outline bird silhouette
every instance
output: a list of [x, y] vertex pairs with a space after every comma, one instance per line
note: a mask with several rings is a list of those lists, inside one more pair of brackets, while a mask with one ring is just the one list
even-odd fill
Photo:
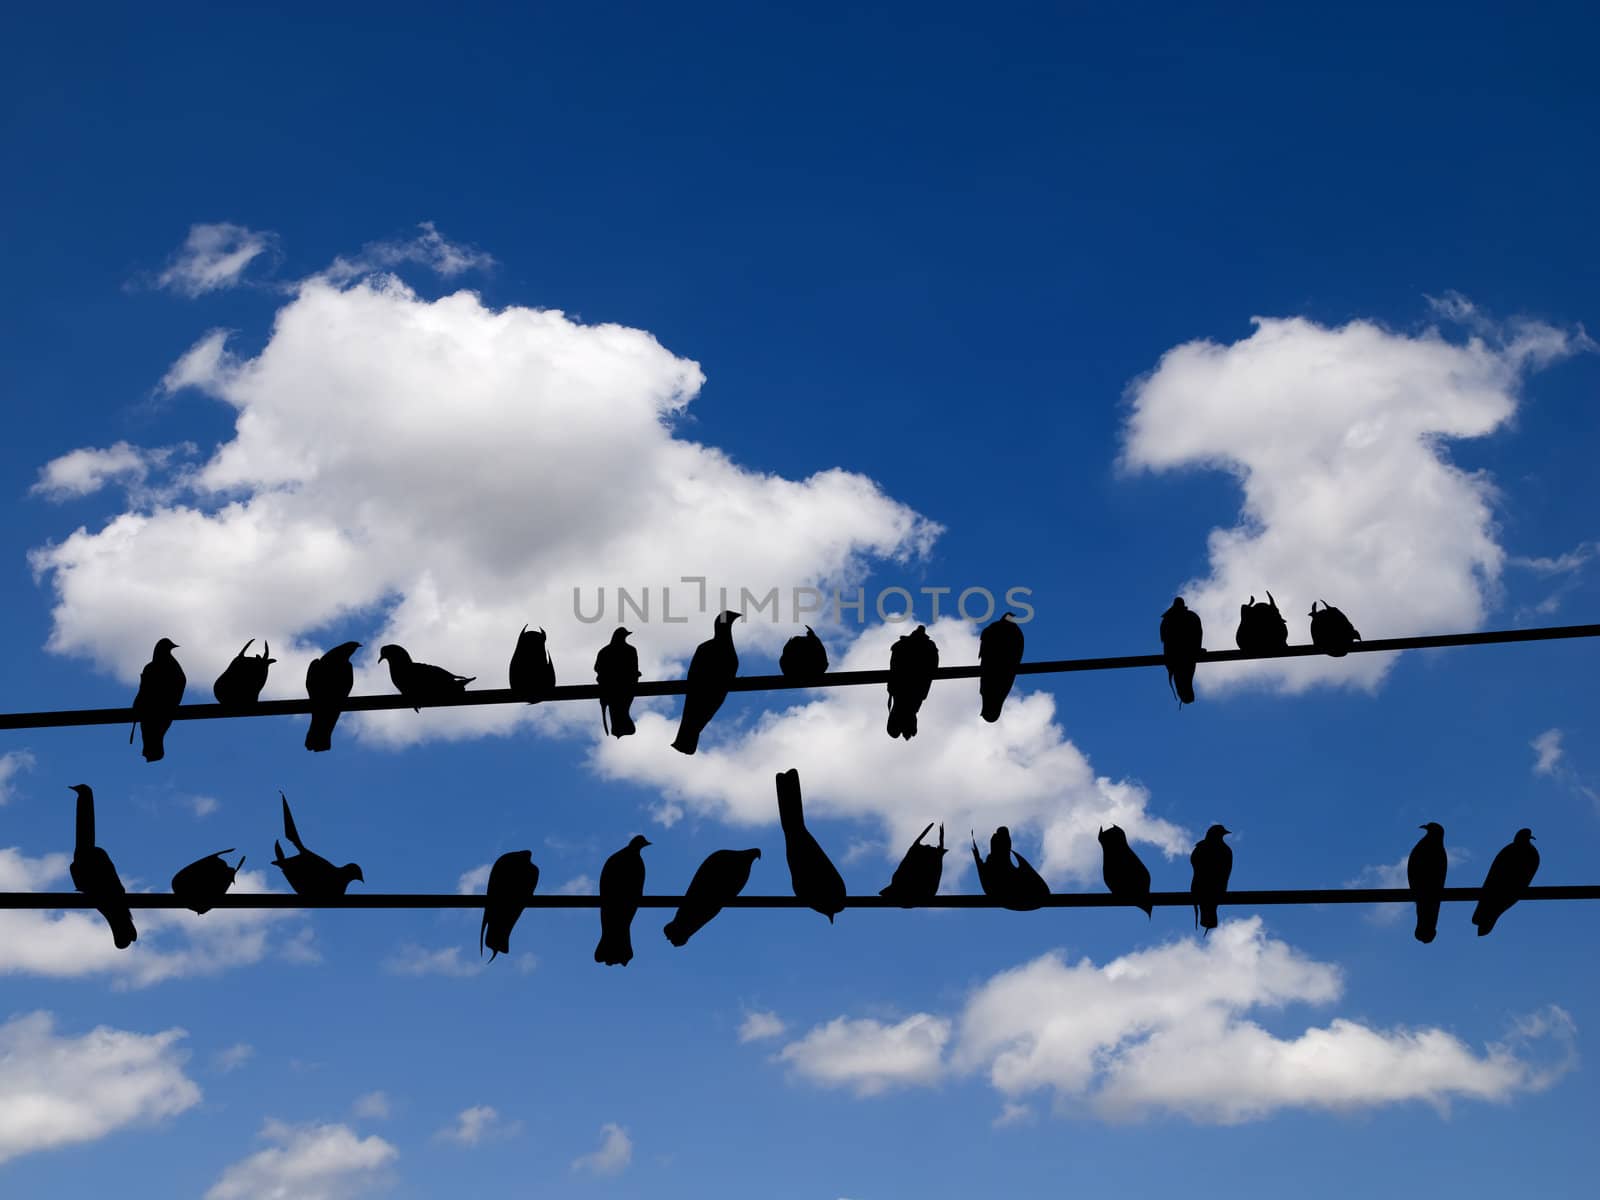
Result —
[[931, 821], [911, 845], [893, 874], [889, 885], [880, 890], [880, 895], [908, 908], [927, 903], [937, 896], [946, 849], [943, 823], [939, 823], [939, 840], [937, 846], [924, 844], [923, 840], [935, 825]]
[[1321, 601], [1323, 608], [1319, 611], [1315, 601], [1310, 612], [1310, 634], [1313, 645], [1333, 657], [1343, 657], [1348, 653], [1353, 643], [1361, 640], [1360, 634], [1342, 611]]
[[634, 734], [636, 730], [630, 711], [640, 673], [637, 650], [625, 640], [631, 632], [619, 626], [613, 633], [610, 642], [598, 652], [594, 668], [598, 686], [603, 728], [610, 735], [618, 738]]
[[285, 835], [299, 853], [286, 858], [278, 841], [274, 841], [275, 857], [272, 864], [279, 868], [295, 893], [315, 900], [343, 896], [352, 881], [365, 881], [360, 867], [353, 862], [337, 868], [328, 860], [305, 847], [296, 828], [286, 797], [280, 792]]
[[1256, 602], [1252, 593], [1248, 603], [1240, 606], [1241, 617], [1236, 632], [1236, 643], [1239, 649], [1247, 653], [1261, 653], [1284, 648], [1288, 640], [1287, 624], [1269, 591], [1265, 602]]
[[1435, 939], [1441, 902], [1440, 894], [1445, 885], [1448, 864], [1443, 827], [1434, 821], [1418, 826], [1426, 832], [1414, 847], [1407, 861], [1408, 885], [1414, 897], [1416, 912], [1415, 939], [1423, 943], [1430, 943]]
[[762, 855], [758, 847], [742, 850], [718, 850], [709, 855], [695, 872], [673, 919], [663, 927], [663, 932], [674, 946], [681, 947], [720, 912], [725, 904], [739, 894], [748, 881], [753, 862]]
[[[135, 726], [142, 731], [142, 754], [148, 762], [156, 762], [164, 758], [164, 737], [172, 723], [185, 691], [186, 678], [182, 668], [171, 653], [178, 645], [163, 637], [155, 645], [151, 661], [142, 669], [139, 687], [132, 705]], [[134, 730], [130, 729], [129, 744], [133, 741]]]
[[533, 863], [531, 850], [519, 850], [500, 855], [492, 866], [486, 887], [486, 896], [480, 928], [480, 958], [486, 945], [491, 952], [490, 963], [500, 954], [509, 954], [509, 936], [534, 892], [540, 876], [539, 868]]
[[1477, 926], [1478, 936], [1485, 936], [1493, 930], [1499, 918], [1520, 899], [1530, 885], [1538, 869], [1541, 858], [1532, 843], [1535, 839], [1530, 829], [1524, 828], [1517, 832], [1512, 842], [1500, 850], [1491, 864], [1481, 889], [1480, 898], [1472, 914], [1472, 923]]
[[238, 864], [230, 865], [221, 856], [235, 852], [232, 847], [202, 858], [181, 869], [171, 878], [171, 890], [191, 911], [203, 915], [230, 889], [245, 859], [242, 855]]
[[1050, 895], [1048, 885], [1026, 859], [1012, 848], [1010, 832], [1006, 826], [999, 826], [992, 837], [987, 861], [981, 856], [973, 834], [972, 851], [981, 887], [985, 894], [1000, 899], [1006, 908], [1018, 911], [1029, 911], [1039, 908]]
[[714, 621], [713, 637], [699, 645], [692, 656], [686, 679], [687, 686], [678, 733], [671, 745], [682, 754], [691, 755], [696, 752], [699, 737], [721, 706], [737, 673], [738, 658], [731, 635], [731, 624], [742, 615], [732, 611], [724, 611]]
[[397, 691], [414, 705], [414, 711], [420, 712], [420, 705], [446, 701], [462, 694], [466, 685], [476, 678], [461, 676], [433, 664], [415, 662], [404, 648], [396, 644], [386, 644], [380, 648], [380, 661], [388, 660], [391, 680]]
[[887, 732], [891, 738], [900, 737], [909, 740], [918, 732], [917, 714], [930, 689], [939, 662], [937, 646], [927, 634], [925, 626], [919, 624], [911, 633], [897, 638], [890, 651]]
[[1233, 864], [1233, 852], [1223, 839], [1232, 832], [1218, 823], [1210, 826], [1202, 841], [1196, 844], [1189, 858], [1193, 869], [1191, 888], [1197, 928], [1201, 928], [1208, 932], [1218, 926], [1217, 905], [1226, 892]]
[[635, 835], [625, 847], [612, 854], [603, 865], [599, 880], [601, 935], [594, 952], [594, 961], [607, 965], [628, 965], [632, 958], [631, 927], [644, 886], [645, 865], [640, 851], [653, 843], [641, 835]]
[[126, 891], [107, 852], [96, 844], [94, 797], [90, 786], [79, 784], [69, 788], [77, 795], [74, 855], [68, 868], [76, 891], [89, 897], [110, 927], [116, 949], [125, 949], [137, 939], [137, 931], [125, 900]]
[[1203, 652], [1203, 631], [1200, 616], [1188, 608], [1181, 597], [1176, 597], [1160, 620], [1160, 636], [1163, 646], [1163, 658], [1169, 681], [1169, 687], [1182, 705], [1195, 702], [1193, 680], [1198, 658]]
[[1015, 614], [1008, 611], [981, 632], [979, 645], [981, 717], [988, 723], [998, 721], [1005, 700], [1012, 689], [1024, 650], [1024, 633], [1012, 620]]
[[277, 660], [270, 657], [270, 647], [265, 641], [261, 655], [247, 657], [246, 653], [254, 641], [250, 639], [214, 683], [213, 692], [216, 701], [225, 708], [237, 710], [256, 704], [267, 680], [269, 666]]
[[530, 631], [525, 624], [519, 635], [509, 667], [510, 689], [520, 698], [534, 704], [545, 698], [555, 686], [556, 678], [553, 663], [546, 647], [546, 635], [544, 630]]
[[354, 681], [351, 654], [362, 645], [355, 641], [347, 641], [327, 651], [308, 665], [306, 676], [306, 690], [312, 706], [311, 719], [305, 740], [305, 749], [317, 752], [331, 750], [331, 736], [339, 718], [343, 702], [349, 697]]
[[778, 808], [794, 894], [833, 923], [834, 916], [845, 908], [846, 884], [825, 852], [805, 825], [798, 770], [790, 769], [776, 775]]
[[825, 645], [808, 624], [805, 635], [797, 635], [787, 640], [779, 659], [780, 672], [787, 678], [799, 680], [819, 680], [826, 672], [829, 666]]
[[1137, 905], [1150, 918], [1153, 914], [1153, 907], [1149, 901], [1152, 874], [1129, 844], [1125, 831], [1114, 824], [1099, 830], [1098, 835], [1103, 857], [1103, 879], [1108, 889], [1113, 895], [1138, 901]]

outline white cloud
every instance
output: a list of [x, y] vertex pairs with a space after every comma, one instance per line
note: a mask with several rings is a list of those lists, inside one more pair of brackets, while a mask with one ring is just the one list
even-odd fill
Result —
[[22, 772], [31, 770], [36, 764], [34, 756], [28, 750], [19, 750], [0, 754], [0, 805], [5, 805], [12, 797], [15, 777]]
[[412, 976], [439, 975], [451, 977], [470, 977], [483, 970], [483, 963], [463, 958], [460, 945], [430, 949], [411, 943], [405, 943], [384, 964], [386, 970], [394, 974]]
[[556, 894], [565, 895], [592, 895], [596, 893], [598, 885], [595, 880], [585, 874], [581, 874], [565, 882], [556, 889]]
[[387, 1119], [392, 1114], [392, 1103], [386, 1092], [379, 1090], [362, 1094], [357, 1098], [352, 1107], [354, 1115], [361, 1118], [375, 1120]]
[[950, 1021], [927, 1014], [915, 1014], [893, 1025], [875, 1020], [838, 1018], [813, 1029], [781, 1050], [776, 1059], [789, 1065], [799, 1076], [825, 1087], [850, 1087], [860, 1096], [875, 1096], [899, 1087], [933, 1084], [943, 1075], [943, 1054], [951, 1033]]
[[237, 286], [251, 262], [274, 247], [275, 235], [224, 222], [192, 225], [183, 245], [157, 279], [157, 285], [192, 298], [217, 290]]
[[398, 1156], [398, 1150], [376, 1134], [361, 1138], [345, 1124], [292, 1126], [269, 1118], [259, 1136], [273, 1144], [228, 1167], [205, 1194], [205, 1200], [346, 1200], [385, 1183], [385, 1168]]
[[601, 1130], [602, 1139], [600, 1147], [594, 1152], [579, 1157], [572, 1162], [571, 1169], [575, 1172], [587, 1172], [604, 1176], [618, 1175], [630, 1165], [632, 1159], [633, 1145], [625, 1129], [614, 1123], [605, 1123]]
[[[1341, 885], [1352, 889], [1370, 888], [1391, 889], [1410, 887], [1407, 870], [1409, 850], [1407, 855], [1391, 863], [1367, 866], [1353, 879]], [[1416, 912], [1413, 904], [1401, 902], [1397, 903], [1378, 903], [1365, 906], [1364, 918], [1373, 924], [1386, 925], [1395, 923], [1405, 916]], [[1469, 849], [1451, 845], [1446, 848], [1447, 863], [1453, 869], [1472, 860], [1473, 855]]]
[[1002, 1110], [991, 1123], [993, 1128], [1005, 1128], [1032, 1123], [1035, 1115], [1031, 1107], [1025, 1104], [1006, 1102]]
[[774, 1012], [748, 1012], [738, 1031], [738, 1041], [742, 1043], [779, 1037], [786, 1031], [786, 1025]]
[[15, 1017], [0, 1026], [0, 1163], [29, 1153], [91, 1142], [125, 1127], [156, 1122], [186, 1111], [200, 1101], [200, 1088], [183, 1072], [183, 1054], [176, 1045], [185, 1032], [175, 1028], [150, 1036], [101, 1026], [78, 1037], [56, 1034], [52, 1014], [37, 1012]]
[[[1240, 604], [1272, 589], [1296, 643], [1308, 640], [1310, 603], [1324, 599], [1341, 608], [1369, 639], [1478, 628], [1507, 555], [1495, 539], [1493, 483], [1449, 463], [1444, 446], [1451, 439], [1483, 437], [1504, 427], [1515, 412], [1523, 375], [1589, 345], [1587, 339], [1528, 321], [1457, 345], [1431, 329], [1411, 337], [1360, 320], [1332, 329], [1301, 318], [1256, 318], [1254, 334], [1230, 345], [1198, 340], [1167, 351], [1153, 372], [1132, 384], [1122, 465], [1155, 472], [1195, 467], [1228, 471], [1244, 491], [1239, 523], [1209, 535], [1210, 575], [1178, 589], [1203, 618], [1209, 649], [1232, 649]], [[1200, 684], [1213, 690], [1248, 681], [1296, 691], [1320, 682], [1374, 688], [1392, 665], [1393, 655], [1357, 655], [1338, 660], [1319, 657], [1206, 667]], [[1451, 319], [1465, 319], [1473, 310], [1463, 302], [1440, 306]]]
[[467, 895], [482, 894], [486, 891], [487, 884], [492, 868], [492, 864], [485, 863], [471, 869], [460, 876], [458, 881], [457, 890], [458, 894]]
[[1552, 728], [1541, 733], [1530, 743], [1536, 755], [1533, 773], [1537, 775], [1548, 776], [1554, 775], [1563, 758], [1563, 731], [1558, 728]]
[[472, 270], [487, 270], [495, 265], [494, 257], [473, 247], [451, 242], [438, 232], [433, 222], [425, 221], [419, 224], [420, 233], [413, 238], [369, 243], [355, 258], [338, 257], [322, 275], [334, 283], [343, 283], [374, 272], [408, 264], [421, 265], [448, 279]]
[[435, 1136], [437, 1140], [445, 1141], [468, 1147], [477, 1146], [487, 1141], [498, 1140], [515, 1136], [521, 1129], [520, 1122], [508, 1122], [492, 1106], [480, 1105], [467, 1108], [458, 1114], [453, 1124], [438, 1131]]
[[218, 1072], [227, 1073], [242, 1068], [255, 1054], [254, 1047], [247, 1043], [239, 1042], [217, 1052], [212, 1057], [212, 1068]]
[[195, 816], [202, 818], [213, 814], [219, 810], [221, 804], [216, 798], [205, 795], [195, 795], [188, 798], [188, 802]]
[[80, 448], [50, 461], [40, 471], [39, 478], [30, 490], [56, 500], [80, 497], [95, 493], [108, 482], [123, 480], [142, 482], [148, 472], [146, 453], [124, 440], [106, 448]]

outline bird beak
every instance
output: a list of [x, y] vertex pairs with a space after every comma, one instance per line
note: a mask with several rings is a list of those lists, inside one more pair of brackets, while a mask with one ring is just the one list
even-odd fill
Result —
[[1224, 835], [1230, 835], [1234, 832], [1225, 828], [1224, 827], [1223, 832]]
[[1419, 825], [1418, 828], [1426, 830], [1428, 826], [1424, 825]]
[[643, 845], [647, 846], [654, 844], [647, 839], [645, 839]]

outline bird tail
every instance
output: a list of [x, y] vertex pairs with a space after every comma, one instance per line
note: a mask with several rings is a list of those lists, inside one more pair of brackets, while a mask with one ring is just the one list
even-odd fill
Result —
[[1207, 932], [1218, 927], [1218, 917], [1216, 905], [1199, 905], [1197, 909], [1200, 927]]
[[[603, 931], [594, 953], [594, 961], [604, 965], [628, 965], [633, 955], [631, 939], [625, 929], [615, 938], [609, 931]], [[681, 945], [680, 941], [673, 943]]]
[[601, 710], [603, 731], [608, 736], [612, 733], [608, 719], [608, 708], [606, 703], [603, 699], [599, 701]]
[[1416, 905], [1417, 918], [1414, 935], [1416, 940], [1425, 944], [1430, 943], [1435, 939], [1440, 908], [1440, 901], [1436, 899], [1430, 900], [1417, 900]]
[[682, 947], [689, 940], [690, 932], [683, 929], [678, 920], [675, 918], [663, 927], [663, 932], [674, 947]]
[[126, 948], [137, 940], [137, 931], [128, 909], [100, 909], [102, 914], [110, 926], [113, 936], [115, 947], [120, 950]]
[[138, 723], [136, 720], [130, 727], [130, 732], [128, 742], [130, 746], [133, 742], [135, 733], [138, 727]]
[[698, 744], [698, 732], [680, 725], [680, 729], [672, 744], [673, 748], [686, 755], [692, 755], [696, 752]]
[[331, 735], [340, 714], [336, 711], [330, 714], [318, 713], [314, 712], [305, 738], [305, 748], [309, 751], [318, 752], [331, 750]]
[[1481, 900], [1472, 913], [1472, 922], [1477, 928], [1478, 936], [1487, 936], [1494, 928], [1498, 919], [1499, 913], [1486, 909]]
[[982, 697], [980, 714], [983, 720], [989, 723], [997, 722], [1001, 713], [1005, 697], [991, 693]]

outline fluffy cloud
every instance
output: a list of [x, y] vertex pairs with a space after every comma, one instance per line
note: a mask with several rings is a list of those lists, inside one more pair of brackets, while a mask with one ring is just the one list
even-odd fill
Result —
[[738, 1033], [738, 1040], [742, 1043], [779, 1037], [786, 1031], [786, 1025], [774, 1012], [749, 1012], [741, 1024]]
[[375, 1135], [362, 1138], [344, 1124], [293, 1126], [274, 1120], [266, 1121], [259, 1137], [273, 1144], [228, 1167], [205, 1195], [205, 1200], [282, 1200], [291, 1196], [298, 1200], [345, 1200], [368, 1191], [384, 1182], [386, 1167], [399, 1155], [395, 1146]]
[[893, 1025], [871, 1019], [837, 1018], [810, 1031], [803, 1037], [785, 1046], [776, 1057], [805, 1079], [823, 1086], [852, 1088], [859, 1096], [875, 1096], [897, 1087], [932, 1084], [943, 1075], [943, 1054], [951, 1033], [950, 1021], [925, 1014], [916, 1014]]
[[0, 806], [8, 803], [11, 798], [15, 777], [20, 773], [32, 769], [35, 764], [34, 756], [27, 749], [0, 754]]
[[511, 1137], [521, 1130], [520, 1122], [508, 1122], [492, 1106], [478, 1105], [466, 1109], [459, 1113], [452, 1124], [438, 1131], [436, 1139], [467, 1147], [476, 1146], [488, 1141]]
[[232, 223], [193, 224], [183, 245], [157, 279], [157, 285], [193, 297], [237, 285], [250, 263], [274, 246], [274, 234], [255, 231]]
[[176, 1045], [185, 1032], [175, 1028], [151, 1036], [101, 1027], [79, 1037], [56, 1034], [51, 1014], [39, 1011], [10, 1019], [0, 1029], [0, 1164], [23, 1154], [93, 1141], [128, 1126], [158, 1121], [184, 1112], [200, 1101], [200, 1089], [183, 1071], [183, 1054]]
[[1558, 728], [1553, 728], [1540, 733], [1530, 744], [1535, 753], [1534, 774], [1546, 776], [1554, 775], [1564, 755], [1563, 742], [1563, 731]]
[[[1271, 588], [1297, 642], [1307, 640], [1310, 603], [1324, 598], [1344, 609], [1367, 637], [1390, 637], [1478, 628], [1507, 556], [1495, 539], [1492, 483], [1449, 463], [1445, 441], [1487, 436], [1511, 420], [1525, 374], [1588, 345], [1587, 340], [1534, 322], [1494, 330], [1457, 297], [1438, 305], [1443, 314], [1480, 330], [1464, 343], [1449, 342], [1433, 328], [1411, 337], [1363, 320], [1332, 329], [1302, 318], [1256, 319], [1254, 334], [1229, 346], [1201, 340], [1176, 347], [1130, 388], [1123, 466], [1148, 471], [1205, 468], [1231, 472], [1244, 492], [1239, 524], [1209, 535], [1210, 574], [1179, 589], [1205, 622], [1207, 647], [1232, 649], [1239, 605]], [[1342, 660], [1311, 658], [1207, 667], [1200, 682], [1214, 689], [1246, 681], [1296, 691], [1322, 681], [1372, 689], [1388, 671], [1394, 656], [1358, 655]]]
[[614, 1123], [606, 1123], [601, 1130], [602, 1139], [600, 1147], [594, 1152], [579, 1157], [572, 1162], [571, 1169], [575, 1172], [585, 1172], [605, 1176], [619, 1175], [631, 1164], [633, 1145], [625, 1129]]

